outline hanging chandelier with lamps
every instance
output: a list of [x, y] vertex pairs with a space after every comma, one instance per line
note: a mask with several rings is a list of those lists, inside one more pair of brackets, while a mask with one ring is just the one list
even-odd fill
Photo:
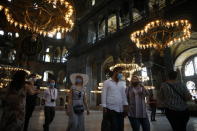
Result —
[[14, 0], [7, 3], [1, 3], [0, 1], [0, 11], [3, 10], [5, 14], [6, 18], [10, 25], [12, 25], [20, 29], [28, 30], [34, 33], [45, 36], [53, 36], [57, 33], [59, 32], [64, 34], [72, 30], [74, 25], [74, 19], [75, 15], [73, 6], [68, 2], [64, 0], [18, 0], [16, 1]]
[[169, 47], [175, 44], [185, 40], [191, 37], [191, 23], [187, 20], [179, 20], [171, 22], [170, 21], [160, 20], [156, 20], [149, 23], [141, 30], [136, 31], [132, 33], [130, 39], [131, 37], [132, 42], [134, 42], [138, 48], [143, 49], [150, 48], [154, 48], [158, 50], [161, 50], [167, 47]]
[[117, 64], [113, 66], [112, 66], [109, 68], [112, 72], [114, 68], [118, 67], [122, 67], [123, 68], [123, 72], [126, 73], [133, 73], [137, 71], [140, 71], [141, 69], [141, 68], [138, 64], [132, 63], [129, 64], [125, 63], [121, 63]]
[[[135, 63], [117, 63], [119, 64], [115, 64], [115, 65], [110, 67], [110, 69], [109, 67], [110, 71], [114, 71], [112, 70], [117, 67], [122, 67], [123, 69], [123, 74], [126, 74], [124, 75], [128, 74], [129, 75], [126, 79], [129, 81], [131, 81], [132, 77], [135, 72], [142, 71], [143, 67]], [[148, 81], [149, 79], [149, 78], [147, 75], [146, 77], [144, 76], [139, 75], [138, 77], [142, 80], [141, 81], [145, 82], [143, 81]]]

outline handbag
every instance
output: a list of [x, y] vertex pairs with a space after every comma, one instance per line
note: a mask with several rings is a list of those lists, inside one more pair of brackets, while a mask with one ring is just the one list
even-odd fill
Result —
[[75, 105], [77, 106], [73, 106], [74, 113], [77, 114], [82, 114], [84, 111], [84, 106], [82, 105]]

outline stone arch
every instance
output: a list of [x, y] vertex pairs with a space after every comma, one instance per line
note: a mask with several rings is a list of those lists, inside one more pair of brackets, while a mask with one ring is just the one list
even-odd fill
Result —
[[197, 47], [193, 48], [191, 48], [186, 50], [180, 54], [179, 55], [176, 59], [174, 65], [174, 69], [176, 70], [177, 69], [182, 70], [182, 65], [184, 65], [184, 62], [189, 58], [192, 56], [197, 54]]
[[65, 71], [64, 70], [60, 70], [58, 73], [58, 76], [57, 81], [59, 84], [63, 84], [64, 79], [66, 75]]
[[59, 46], [53, 49], [53, 61], [56, 62], [60, 62], [61, 56], [61, 48]]
[[97, 29], [95, 28], [97, 28], [94, 22], [90, 21], [89, 20], [88, 27], [88, 37], [87, 42], [90, 43], [95, 43], [96, 41], [96, 33]]
[[114, 57], [113, 56], [110, 56], [106, 57], [106, 58], [102, 64], [101, 67], [101, 71], [102, 75], [101, 76], [101, 80], [105, 80], [106, 78], [106, 74], [110, 73], [109, 72], [109, 68], [113, 63], [114, 65]]

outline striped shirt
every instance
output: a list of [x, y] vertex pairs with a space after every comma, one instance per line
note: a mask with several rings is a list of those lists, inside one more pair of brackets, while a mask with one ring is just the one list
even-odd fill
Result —
[[[183, 97], [182, 96], [186, 97], [189, 97], [190, 95], [189, 91], [187, 90], [186, 86], [185, 86], [182, 84], [177, 82], [173, 82], [173, 83], [168, 82], [170, 84], [165, 83], [162, 83], [159, 93], [159, 96], [160, 100], [164, 106], [166, 108], [177, 111], [183, 111], [187, 109], [187, 104]], [[169, 86], [169, 84], [173, 85], [171, 86]], [[172, 89], [173, 87], [174, 89], [174, 90]], [[183, 95], [181, 96], [179, 95]], [[177, 91], [174, 91], [175, 90]]]

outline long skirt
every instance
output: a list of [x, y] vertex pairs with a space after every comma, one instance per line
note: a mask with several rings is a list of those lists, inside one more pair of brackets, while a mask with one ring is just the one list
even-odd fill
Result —
[[72, 113], [69, 117], [69, 123], [67, 129], [67, 131], [85, 131], [84, 120], [84, 113], [79, 114], [75, 114], [73, 111]]

